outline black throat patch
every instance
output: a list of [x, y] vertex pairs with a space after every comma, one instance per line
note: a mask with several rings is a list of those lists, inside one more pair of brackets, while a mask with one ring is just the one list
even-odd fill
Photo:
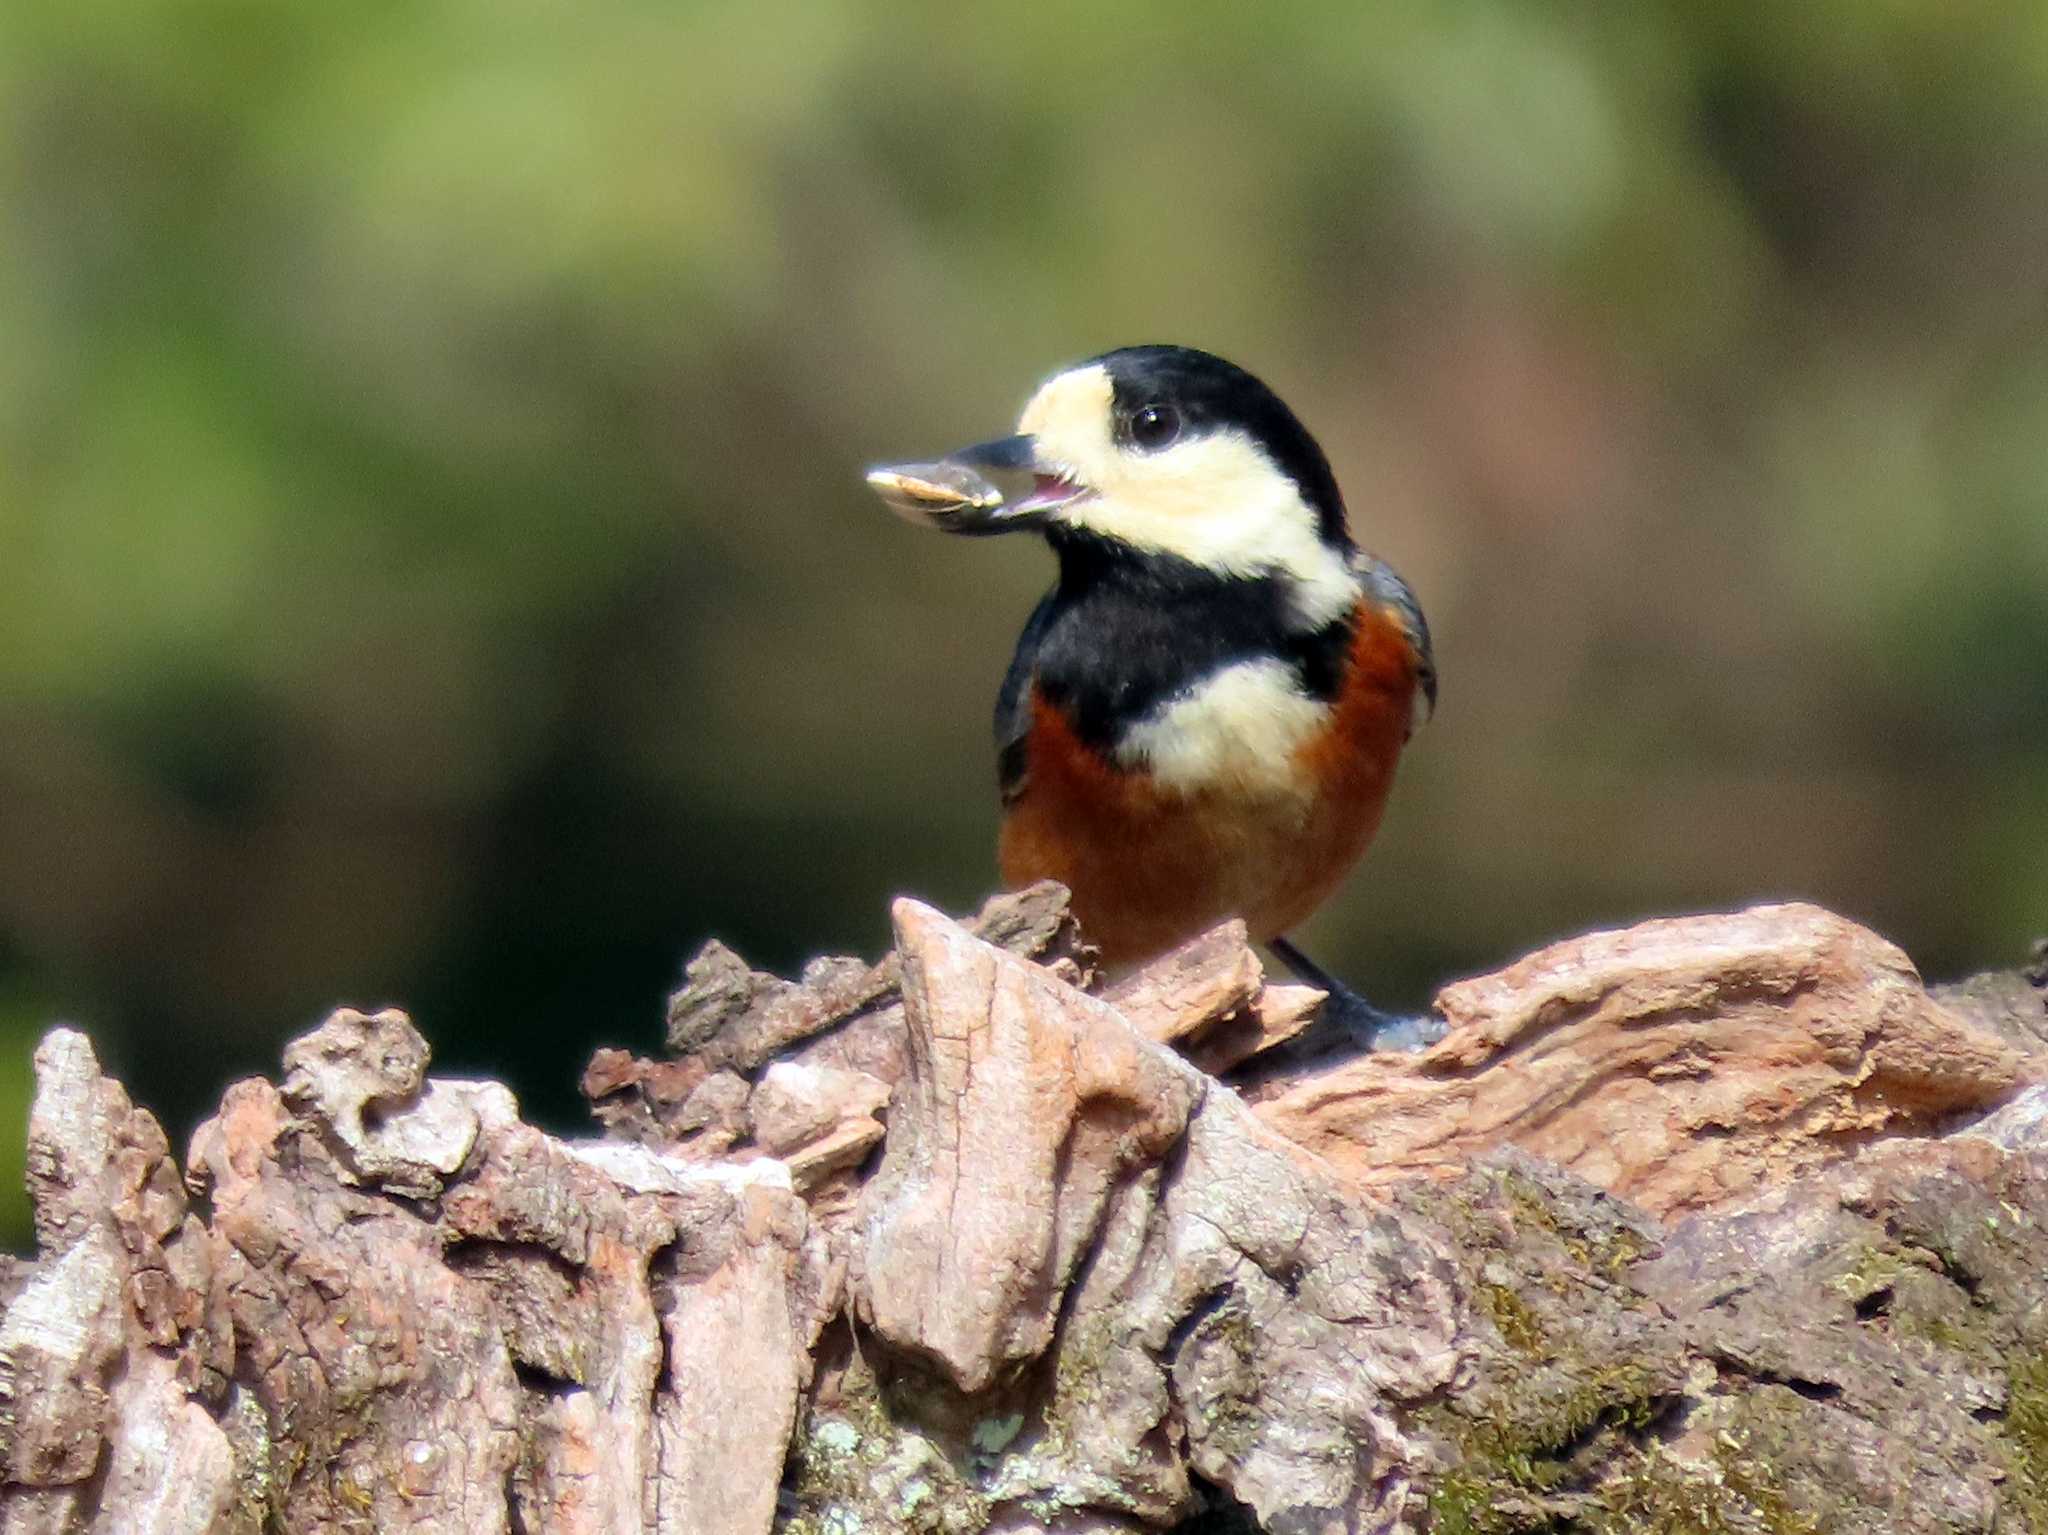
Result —
[[1027, 624], [998, 698], [995, 725], [1006, 797], [1024, 772], [1023, 743], [1030, 724], [1032, 686], [1065, 716], [1082, 742], [1107, 756], [1130, 727], [1176, 696], [1185, 696], [1213, 674], [1240, 662], [1271, 658], [1289, 665], [1306, 695], [1327, 702], [1341, 688], [1356, 620], [1352, 612], [1314, 631], [1302, 632], [1292, 614], [1292, 585], [1285, 576], [1230, 577], [1169, 555], [1141, 554], [1098, 537], [1062, 530], [1051, 537], [1061, 565], [1060, 584], [1041, 601]]

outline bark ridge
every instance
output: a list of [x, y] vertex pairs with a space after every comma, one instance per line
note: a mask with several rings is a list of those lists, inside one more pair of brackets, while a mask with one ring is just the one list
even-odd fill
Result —
[[2016, 972], [1930, 993], [1899, 950], [1833, 914], [1794, 904], [1576, 938], [1441, 994], [1442, 1039], [1414, 1055], [1347, 1054], [1307, 988], [1270, 984], [1235, 924], [1108, 986], [1055, 887], [1034, 887], [961, 924], [911, 900], [895, 906], [896, 950], [877, 964], [825, 959], [785, 982], [711, 945], [671, 1003], [666, 1055], [600, 1051], [584, 1078], [602, 1136], [568, 1141], [526, 1124], [503, 1086], [431, 1077], [426, 1042], [403, 1013], [340, 1011], [285, 1051], [281, 1080], [235, 1083], [182, 1159], [72, 1030], [41, 1045], [28, 1159], [39, 1252], [0, 1277], [0, 1532], [659, 1532], [664, 1535], [1040, 1532], [1763, 1532], [1856, 1530], [2048, 1535], [2048, 1017], [2040, 977]]

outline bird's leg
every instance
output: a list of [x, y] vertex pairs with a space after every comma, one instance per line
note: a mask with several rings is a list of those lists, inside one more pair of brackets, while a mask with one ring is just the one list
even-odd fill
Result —
[[1299, 979], [1327, 993], [1322, 1016], [1348, 1034], [1361, 1049], [1418, 1050], [1436, 1042], [1445, 1032], [1442, 1021], [1426, 1016], [1406, 1016], [1383, 1011], [1309, 959], [1295, 944], [1283, 937], [1275, 937], [1266, 945]]

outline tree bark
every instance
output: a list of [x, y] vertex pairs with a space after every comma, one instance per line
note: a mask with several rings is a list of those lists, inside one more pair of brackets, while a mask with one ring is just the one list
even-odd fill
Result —
[[2048, 1531], [2048, 976], [2013, 973], [1930, 994], [1900, 951], [1838, 917], [1801, 905], [1662, 922], [1570, 941], [1441, 994], [1442, 1037], [1416, 1054], [1358, 1054], [1305, 987], [1271, 985], [1234, 925], [1107, 986], [1054, 886], [998, 899], [965, 926], [908, 900], [895, 908], [897, 951], [877, 965], [825, 959], [787, 983], [710, 946], [671, 1005], [667, 1055], [599, 1052], [584, 1080], [604, 1136], [563, 1141], [524, 1123], [504, 1087], [428, 1077], [426, 1044], [402, 1013], [339, 1012], [286, 1050], [282, 1080], [235, 1083], [182, 1162], [72, 1030], [43, 1041], [28, 1152], [39, 1254], [0, 1277], [0, 1532], [596, 1532], [725, 1535], [928, 1532], [1535, 1532]]

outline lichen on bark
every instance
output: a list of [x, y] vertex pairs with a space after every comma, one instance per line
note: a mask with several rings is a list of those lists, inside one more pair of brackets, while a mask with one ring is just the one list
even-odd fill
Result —
[[74, 1032], [45, 1042], [29, 1156], [41, 1252], [0, 1277], [0, 1532], [649, 1532], [659, 1535], [1294, 1535], [1435, 1530], [1450, 1535], [1793, 1535], [1836, 1530], [2048, 1535], [2048, 1019], [2025, 976], [1928, 993], [1896, 949], [1824, 912], [1787, 906], [1588, 936], [1445, 991], [1446, 1037], [1416, 1055], [1352, 1057], [1321, 1031], [1315, 994], [1269, 984], [1236, 927], [1105, 987], [1056, 887], [1001, 898], [966, 926], [907, 902], [882, 962], [820, 961], [791, 983], [709, 950], [671, 1008], [672, 1055], [601, 1052], [584, 1079], [605, 1135], [565, 1141], [528, 1126], [502, 1087], [429, 1076], [427, 1044], [402, 1014], [342, 1012], [287, 1051], [283, 1085], [236, 1083], [180, 1162]]

